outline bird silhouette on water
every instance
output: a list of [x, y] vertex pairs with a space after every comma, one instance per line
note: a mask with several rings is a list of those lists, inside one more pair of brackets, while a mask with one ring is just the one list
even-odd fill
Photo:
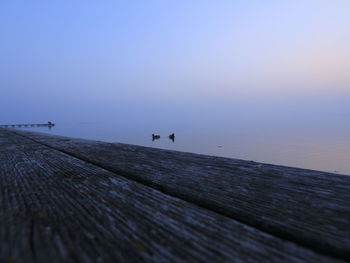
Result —
[[169, 135], [169, 139], [173, 141], [174, 143], [175, 139], [175, 134], [173, 133]]
[[152, 141], [154, 141], [160, 139], [160, 135], [158, 135], [152, 134]]

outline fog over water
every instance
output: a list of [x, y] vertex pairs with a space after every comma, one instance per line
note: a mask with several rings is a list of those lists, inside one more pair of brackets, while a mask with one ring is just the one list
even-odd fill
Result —
[[[0, 4], [0, 57], [0, 124], [56, 122], [56, 126], [50, 130], [39, 128], [34, 130], [67, 136], [133, 144], [193, 152], [350, 174], [350, 15], [350, 2], [346, 0], [226, 1], [159, 1], [155, 0], [147, 1], [51, 1], [47, 3], [15, 0]], [[159, 140], [152, 141], [151, 133], [162, 135]], [[176, 136], [175, 143], [168, 139], [168, 135], [174, 132]]]

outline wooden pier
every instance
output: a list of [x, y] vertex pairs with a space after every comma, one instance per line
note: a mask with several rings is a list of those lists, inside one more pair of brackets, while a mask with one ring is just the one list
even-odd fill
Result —
[[201, 262], [350, 262], [350, 176], [272, 165], [240, 160], [164, 150], [131, 145], [84, 140], [17, 130], [0, 128], [0, 262]]

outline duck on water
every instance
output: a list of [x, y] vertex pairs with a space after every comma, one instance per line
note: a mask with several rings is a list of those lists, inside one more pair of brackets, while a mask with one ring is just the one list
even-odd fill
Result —
[[169, 139], [172, 140], [173, 143], [175, 140], [175, 134], [173, 133], [169, 135]]
[[152, 134], [152, 141], [159, 139], [160, 139], [160, 135], [158, 135]]
[[[152, 134], [152, 141], [160, 139], [160, 135]], [[175, 138], [175, 134], [173, 133], [169, 135], [168, 138], [174, 142]]]

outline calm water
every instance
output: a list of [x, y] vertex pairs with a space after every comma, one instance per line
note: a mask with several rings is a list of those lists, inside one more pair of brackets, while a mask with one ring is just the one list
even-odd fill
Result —
[[[328, 109], [324, 102], [316, 104], [287, 104], [282, 102], [273, 106], [269, 104], [254, 105], [254, 111], [247, 104], [243, 106], [227, 104], [219, 107], [215, 105], [202, 107], [177, 108], [170, 110], [165, 107], [163, 111], [159, 108], [138, 109], [128, 112], [128, 107], [120, 111], [95, 113], [100, 116], [109, 116], [96, 121], [55, 121], [56, 125], [53, 129], [41, 128], [28, 128], [31, 130], [66, 136], [98, 140], [110, 142], [117, 142], [212, 155], [229, 157], [268, 163], [326, 171], [345, 174], [350, 174], [350, 124], [344, 120], [348, 113], [347, 104], [331, 103]], [[151, 134], [153, 133], [162, 135], [159, 140], [152, 141]], [[167, 136], [174, 132], [177, 138], [172, 142]]]

